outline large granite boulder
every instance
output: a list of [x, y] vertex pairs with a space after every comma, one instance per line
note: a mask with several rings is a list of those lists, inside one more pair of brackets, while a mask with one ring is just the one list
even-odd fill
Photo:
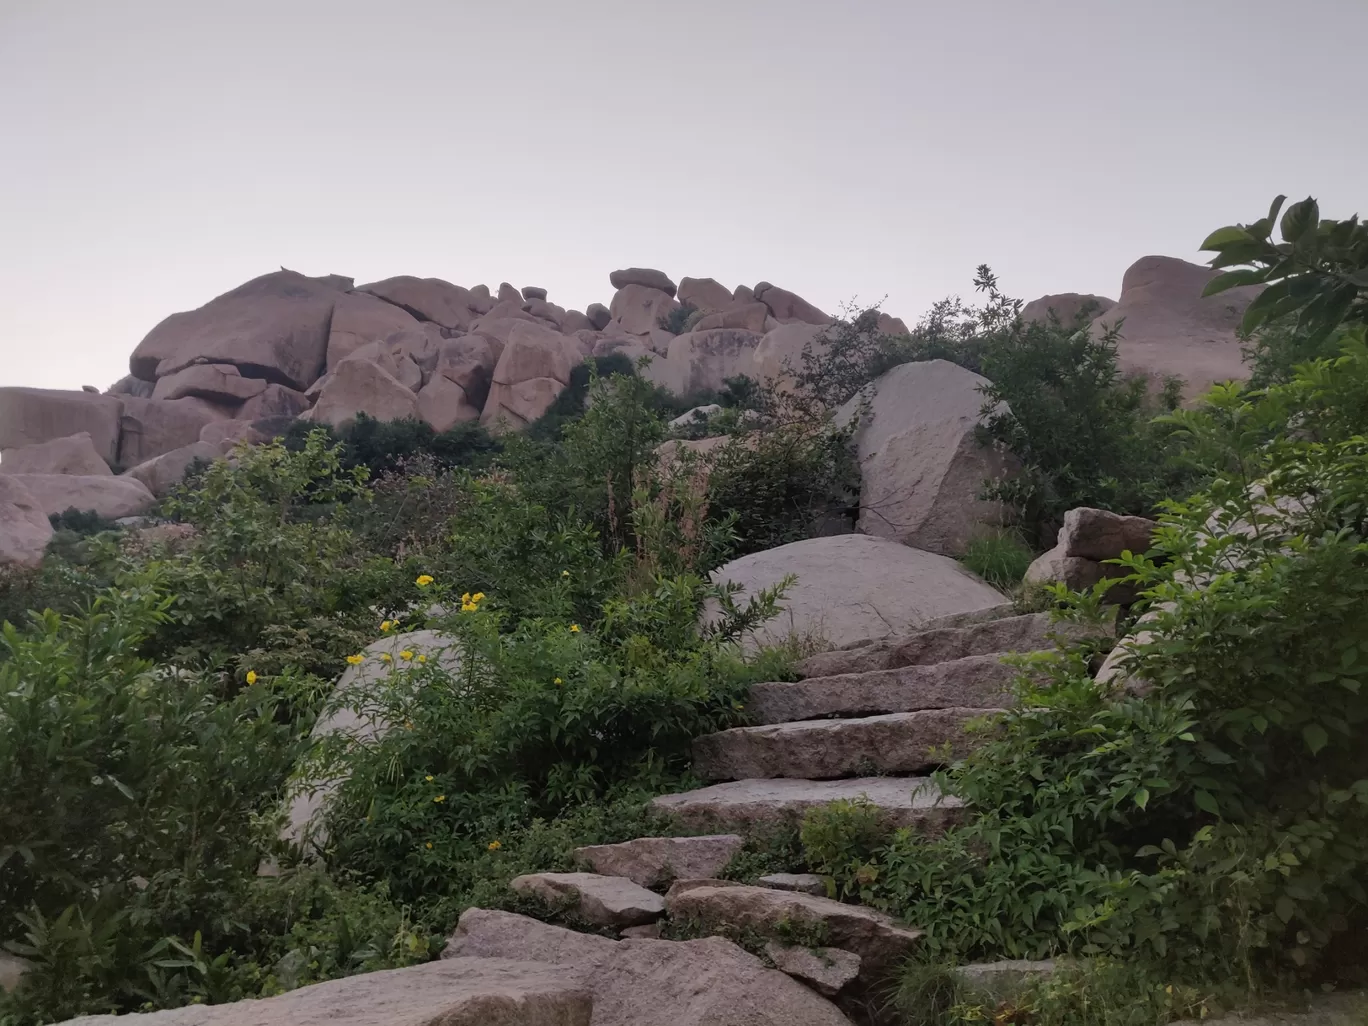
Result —
[[46, 547], [54, 532], [47, 515], [39, 501], [19, 479], [9, 474], [0, 474], [0, 565], [9, 564], [31, 567], [41, 563]]
[[732, 305], [732, 293], [713, 278], [692, 278], [686, 276], [680, 280], [677, 297], [681, 304], [705, 313], [723, 310]]
[[0, 450], [13, 449], [68, 437], [84, 432], [90, 435], [96, 451], [103, 460], [112, 464], [118, 457], [120, 433], [120, 418], [126, 399], [119, 397], [85, 392], [3, 386], [0, 390]]
[[717, 310], [707, 313], [696, 321], [693, 327], [694, 332], [722, 328], [739, 329], [763, 334], [771, 316], [768, 307], [758, 301], [749, 303], [731, 304]]
[[674, 390], [681, 395], [704, 390], [720, 390], [729, 378], [750, 374], [754, 365], [754, 354], [763, 336], [753, 332], [722, 328], [679, 335], [669, 343], [666, 362], [676, 376], [677, 385]]
[[1003, 515], [999, 504], [980, 498], [985, 482], [1005, 478], [1012, 470], [1009, 458], [998, 450], [981, 444], [975, 436], [985, 398], [979, 390], [988, 380], [946, 360], [902, 364], [885, 373], [870, 386], [867, 410], [864, 395], [854, 397], [837, 412], [838, 424], [860, 420], [855, 435], [861, 467], [860, 531], [930, 551], [957, 556], [985, 525], [999, 524]]
[[612, 287], [619, 290], [634, 285], [661, 291], [672, 297], [676, 294], [676, 284], [660, 270], [634, 267], [612, 271], [609, 277]]
[[438, 432], [446, 431], [458, 423], [478, 420], [489, 393], [492, 375], [498, 359], [493, 345], [481, 335], [472, 334], [444, 341], [439, 348], [433, 373], [418, 395], [420, 416]]
[[358, 414], [363, 413], [379, 421], [391, 421], [419, 417], [418, 400], [411, 387], [402, 382], [377, 363], [354, 354], [345, 359], [328, 375], [310, 415], [311, 422], [340, 427], [355, 420]]
[[129, 395], [141, 398], [151, 398], [155, 387], [155, 381], [147, 381], [130, 374], [120, 379], [106, 390], [106, 394], [113, 395]]
[[491, 385], [481, 418], [482, 423], [492, 428], [518, 430], [542, 416], [569, 382], [571, 367], [567, 337], [526, 321], [514, 324], [493, 372]]
[[757, 631], [757, 640], [774, 645], [792, 636], [823, 641], [831, 647], [908, 630], [915, 625], [942, 616], [1002, 604], [1004, 597], [947, 557], [872, 536], [858, 534], [807, 539], [739, 558], [720, 567], [712, 576], [717, 582], [732, 582], [742, 587], [740, 598], [780, 582], [789, 573], [798, 577], [781, 602], [783, 612]]
[[187, 471], [197, 462], [211, 463], [222, 455], [224, 450], [222, 445], [204, 441], [198, 441], [160, 455], [127, 471], [125, 476], [143, 483], [156, 497], [162, 497], [170, 493], [184, 478]]
[[327, 346], [326, 366], [330, 370], [354, 351], [364, 345], [385, 339], [397, 331], [418, 328], [420, 321], [402, 307], [365, 292], [354, 292], [339, 296], [333, 311]]
[[191, 397], [176, 399], [140, 399], [129, 396], [123, 398], [118, 463], [125, 468], [136, 466], [154, 457], [197, 441], [206, 425], [217, 420], [228, 419], [228, 411], [201, 398]]
[[28, 491], [45, 515], [52, 516], [69, 510], [92, 511], [104, 518], [112, 520], [147, 513], [155, 503], [155, 496], [142, 482], [125, 476], [49, 474], [16, 474], [11, 478]]
[[1021, 311], [1022, 318], [1028, 322], [1038, 321], [1046, 322], [1052, 314], [1064, 328], [1069, 328], [1076, 324], [1080, 318], [1086, 316], [1091, 320], [1103, 315], [1116, 306], [1116, 301], [1106, 297], [1090, 294], [1066, 293], [1041, 297], [1026, 304]]
[[637, 284], [628, 284], [618, 290], [611, 301], [610, 310], [612, 318], [609, 328], [631, 335], [648, 336], [672, 310], [680, 306], [669, 293], [659, 289]]
[[295, 418], [310, 408], [310, 402], [305, 393], [276, 384], [269, 384], [261, 393], [245, 402], [237, 411], [235, 415], [237, 420], [254, 421], [282, 417]]
[[796, 322], [768, 330], [754, 352], [751, 376], [759, 380], [773, 382], [782, 387], [793, 372], [803, 370], [805, 350], [820, 354], [825, 351], [826, 330], [824, 326]]
[[1204, 299], [1200, 294], [1217, 271], [1168, 256], [1144, 256], [1125, 272], [1119, 301], [1093, 321], [1095, 332], [1122, 321], [1117, 350], [1122, 372], [1143, 373], [1157, 380], [1176, 375], [1184, 380], [1184, 394], [1190, 397], [1203, 393], [1213, 382], [1245, 379], [1248, 375], [1237, 330], [1246, 308], [1260, 290], [1259, 286], [1240, 287]]
[[830, 323], [834, 319], [795, 294], [766, 282], [762, 282], [754, 288], [754, 298], [767, 306], [776, 320], [782, 324], [799, 323], [822, 325]]
[[0, 451], [0, 473], [11, 474], [25, 473], [46, 474], [111, 475], [112, 470], [97, 451], [89, 432], [81, 432], [71, 436]]
[[131, 355], [130, 370], [137, 377], [148, 380], [161, 378], [198, 362], [234, 364], [247, 377], [264, 379], [299, 389], [307, 388], [324, 369], [333, 306], [342, 293], [331, 283], [283, 269], [254, 279], [192, 311], [172, 314], [151, 330]]
[[356, 291], [376, 296], [406, 311], [421, 321], [430, 321], [449, 329], [468, 330], [477, 316], [471, 306], [473, 298], [469, 290], [436, 278], [418, 278], [407, 274], [359, 286]]
[[243, 402], [263, 392], [269, 383], [264, 378], [244, 377], [235, 365], [223, 363], [191, 364], [183, 369], [159, 378], [153, 390], [152, 398], [169, 400], [191, 396], [206, 399], [212, 402], [232, 404]]

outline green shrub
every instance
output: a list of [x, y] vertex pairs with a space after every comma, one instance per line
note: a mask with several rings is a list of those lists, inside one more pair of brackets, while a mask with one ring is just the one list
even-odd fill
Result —
[[480, 424], [472, 422], [458, 424], [439, 434], [426, 422], [414, 419], [381, 422], [363, 413], [340, 429], [294, 421], [283, 436], [284, 446], [291, 451], [303, 451], [319, 431], [338, 450], [340, 470], [351, 471], [364, 466], [370, 478], [398, 468], [407, 460], [425, 455], [439, 469], [484, 467], [501, 449], [500, 443]]
[[659, 327], [674, 335], [680, 335], [692, 330], [693, 326], [703, 315], [696, 307], [686, 304], [680, 304], [671, 309], [667, 314], [659, 318], [658, 323]]
[[1017, 532], [1009, 530], [988, 530], [970, 540], [959, 561], [968, 569], [999, 590], [1011, 591], [1021, 584], [1025, 574], [1033, 560], [1033, 553]]

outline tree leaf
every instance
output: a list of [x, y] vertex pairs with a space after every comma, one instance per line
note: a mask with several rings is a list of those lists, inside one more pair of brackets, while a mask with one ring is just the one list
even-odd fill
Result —
[[1327, 731], [1318, 724], [1310, 724], [1303, 728], [1302, 735], [1312, 754], [1318, 754], [1328, 743], [1329, 739]]
[[1220, 815], [1219, 805], [1215, 798], [1209, 791], [1203, 790], [1197, 790], [1194, 794], [1194, 799], [1195, 803], [1199, 809], [1213, 815]]
[[1246, 242], [1257, 241], [1243, 226], [1233, 225], [1218, 229], [1210, 234], [1199, 248], [1203, 251], [1217, 251], [1235, 242]]
[[1150, 793], [1148, 789], [1142, 787], [1135, 792], [1134, 799], [1136, 805], [1142, 809], [1146, 808], [1150, 797]]
[[1222, 273], [1212, 278], [1203, 289], [1202, 296], [1207, 297], [1234, 287], [1262, 283], [1265, 279], [1266, 270], [1253, 268], [1251, 269], [1241, 269]]
[[1284, 240], [1295, 244], [1304, 234], [1317, 228], [1320, 222], [1318, 204], [1314, 198], [1309, 197], [1288, 208], [1280, 223], [1280, 230]]

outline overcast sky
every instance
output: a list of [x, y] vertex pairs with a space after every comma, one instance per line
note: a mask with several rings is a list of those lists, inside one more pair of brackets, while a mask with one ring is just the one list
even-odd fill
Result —
[[1368, 0], [687, 0], [326, 0], [0, 0], [0, 384], [104, 388], [126, 372], [129, 352], [157, 321], [282, 265], [310, 274], [342, 273], [362, 282], [399, 274], [440, 277], [462, 285], [543, 285], [566, 308], [610, 299], [609, 271], [633, 264], [749, 285], [768, 279], [831, 311], [857, 297], [911, 321], [940, 296], [970, 292], [974, 266], [987, 261], [1013, 296], [1075, 290], [1116, 296], [1125, 267], [1149, 252], [1199, 259], [1196, 247], [1211, 228], [1261, 217], [1274, 194], [1316, 195], [1328, 217], [1368, 211], [1368, 116], [1362, 103]]

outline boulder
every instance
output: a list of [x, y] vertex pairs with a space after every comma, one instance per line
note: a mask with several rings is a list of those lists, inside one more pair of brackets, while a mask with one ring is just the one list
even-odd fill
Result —
[[158, 498], [168, 494], [183, 480], [188, 469], [198, 461], [211, 463], [222, 455], [223, 447], [204, 441], [198, 441], [163, 454], [130, 469], [125, 475], [142, 483]]
[[[361, 346], [346, 357], [338, 366], [355, 361], [365, 361], [376, 365], [411, 391], [416, 391], [421, 388], [423, 381], [422, 369], [412, 355], [402, 347], [385, 341], [378, 341]], [[320, 394], [326, 382], [337, 369], [332, 372], [315, 386]]]
[[748, 303], [756, 301], [755, 291], [751, 287], [744, 285], [739, 285], [733, 290], [732, 297], [734, 303]]
[[526, 286], [519, 290], [524, 301], [535, 300], [546, 300], [548, 296], [548, 292], [546, 288], [533, 286]]
[[637, 284], [629, 284], [619, 290], [614, 296], [610, 306], [612, 324], [621, 332], [641, 336], [649, 335], [652, 329], [659, 327], [661, 321], [679, 305], [666, 291]]
[[880, 334], [889, 335], [909, 335], [909, 328], [901, 318], [894, 317], [884, 312], [879, 312], [876, 324], [876, 329]]
[[327, 284], [291, 271], [282, 270], [256, 278], [194, 310], [170, 315], [148, 333], [132, 354], [129, 370], [140, 379], [158, 379], [197, 362], [232, 363], [247, 375], [301, 389], [312, 383], [324, 369], [333, 306], [342, 293]]
[[363, 291], [340, 295], [334, 307], [327, 347], [326, 367], [332, 369], [352, 352], [364, 345], [387, 338], [397, 331], [418, 328], [420, 321], [400, 306]]
[[304, 393], [276, 384], [269, 384], [260, 394], [246, 401], [238, 410], [235, 416], [238, 420], [253, 421], [283, 417], [294, 418], [308, 410], [310, 405], [309, 399]]
[[509, 884], [516, 893], [534, 896], [553, 906], [567, 904], [577, 916], [597, 926], [620, 928], [652, 923], [663, 915], [664, 905], [660, 896], [625, 878], [587, 873], [536, 873], [516, 877]]
[[[1067, 555], [1063, 544], [1055, 547], [1035, 559], [1028, 568], [1024, 577], [1025, 583], [1039, 585], [1060, 583], [1075, 591], [1086, 591], [1103, 579], [1128, 577], [1129, 571], [1121, 567], [1105, 564], [1089, 558]], [[1106, 594], [1104, 601], [1115, 604], [1127, 604], [1134, 601], [1136, 593], [1133, 585], [1121, 583], [1111, 585]]]
[[535, 962], [465, 957], [357, 975], [299, 987], [277, 996], [215, 1005], [193, 1004], [177, 1009], [121, 1015], [95, 1015], [69, 1021], [70, 1026], [348, 1026], [587, 1026], [596, 1021], [590, 989], [571, 972]]
[[523, 302], [522, 292], [508, 282], [504, 282], [500, 284], [496, 298], [499, 303], [511, 302], [519, 304]]
[[1109, 298], [1090, 294], [1066, 293], [1041, 297], [1026, 304], [1020, 313], [1024, 321], [1047, 321], [1052, 313], [1062, 327], [1071, 328], [1083, 319], [1092, 320], [1104, 314], [1116, 306], [1116, 301]]
[[758, 886], [775, 889], [826, 896], [827, 892], [824, 878], [817, 874], [807, 873], [796, 874], [790, 873], [777, 873], [760, 877], [757, 881]]
[[481, 335], [471, 334], [460, 338], [447, 340], [439, 347], [433, 376], [442, 376], [460, 386], [475, 405], [480, 408], [486, 399], [493, 373], [502, 350], [496, 351], [495, 345]]
[[763, 303], [754, 302], [736, 305], [729, 305], [722, 309], [707, 313], [694, 324], [694, 331], [700, 331], [721, 328], [730, 328], [759, 333], [764, 333], [769, 315], [768, 309]]
[[311, 413], [313, 422], [339, 427], [354, 421], [360, 412], [380, 421], [391, 421], [419, 417], [418, 400], [412, 390], [377, 364], [353, 354], [330, 373]]
[[602, 331], [607, 327], [612, 318], [610, 310], [601, 303], [592, 303], [585, 312], [591, 327], [597, 331]]
[[686, 276], [680, 280], [677, 297], [682, 305], [689, 306], [704, 313], [724, 310], [732, 305], [732, 293], [713, 278], [692, 278]]
[[774, 645], [791, 636], [812, 640], [823, 639], [834, 648], [863, 639], [904, 632], [915, 625], [940, 616], [998, 605], [1004, 596], [963, 569], [952, 559], [867, 535], [847, 535], [807, 539], [742, 557], [722, 566], [712, 574], [715, 581], [740, 584], [742, 596], [779, 583], [789, 573], [798, 577], [780, 603], [782, 612], [757, 632], [759, 640]]
[[1120, 515], [1103, 510], [1079, 506], [1065, 513], [1063, 526], [1058, 535], [1058, 544], [1066, 557], [1079, 557], [1099, 561], [1118, 558], [1127, 550], [1138, 554], [1148, 551], [1156, 522], [1143, 517]]
[[545, 414], [565, 388], [565, 384], [554, 378], [542, 377], [529, 379], [512, 385], [495, 382], [492, 386], [480, 419], [481, 424], [494, 431], [518, 430], [535, 421]]
[[797, 295], [763, 281], [754, 288], [754, 297], [765, 304], [775, 318], [782, 324], [797, 322], [818, 325], [830, 324], [833, 319]]
[[858, 955], [835, 948], [823, 947], [810, 948], [769, 941], [763, 951], [777, 969], [810, 986], [819, 993], [829, 997], [834, 996], [858, 978], [862, 962]]
[[527, 959], [555, 965], [573, 973], [593, 992], [593, 1026], [850, 1026], [849, 1020], [828, 1001], [720, 936], [681, 942], [648, 939], [615, 941], [544, 924], [516, 915], [473, 908], [465, 911], [441, 958], [496, 957]]
[[152, 395], [154, 399], [174, 399], [193, 396], [220, 403], [237, 404], [260, 394], [267, 386], [268, 382], [260, 378], [243, 377], [239, 369], [231, 364], [194, 364], [158, 379]]
[[47, 515], [38, 498], [17, 477], [0, 472], [0, 565], [13, 564], [34, 568], [41, 563], [46, 547], [54, 532]]
[[822, 932], [827, 946], [859, 955], [865, 974], [893, 967], [913, 952], [922, 936], [921, 931], [900, 927], [887, 915], [865, 907], [846, 904], [824, 897], [751, 886], [701, 886], [671, 889], [665, 904], [672, 918], [689, 919], [707, 925], [778, 936], [787, 926], [812, 926]]
[[481, 418], [482, 423], [492, 427], [501, 424], [517, 430], [544, 414], [569, 381], [571, 365], [564, 336], [531, 323], [513, 324], [508, 341], [495, 366], [491, 385]]
[[575, 335], [581, 331], [592, 330], [592, 325], [588, 317], [582, 312], [575, 310], [569, 310], [564, 313], [560, 323], [560, 330], [567, 335]]
[[48, 474], [15, 474], [10, 478], [26, 489], [46, 517], [74, 509], [93, 512], [109, 520], [146, 513], [156, 503], [152, 492], [140, 481], [123, 476]]
[[123, 406], [118, 462], [123, 467], [135, 466], [157, 456], [197, 441], [206, 424], [229, 418], [226, 410], [199, 398], [191, 397], [169, 400], [126, 397], [122, 401]]
[[680, 430], [706, 424], [709, 418], [721, 412], [723, 408], [720, 404], [713, 403], [692, 408], [681, 415], [669, 421], [667, 426], [673, 430]]
[[84, 431], [71, 436], [5, 450], [0, 455], [0, 473], [9, 474], [25, 473], [44, 474], [112, 475], [112, 470], [96, 450], [90, 434]]
[[214, 421], [204, 427], [198, 441], [214, 446], [222, 453], [226, 453], [239, 443], [244, 441], [255, 444], [270, 441], [273, 435], [257, 427], [253, 421], [239, 420], [230, 421]]
[[149, 381], [138, 378], [130, 374], [123, 377], [107, 390], [107, 394], [114, 395], [129, 395], [141, 398], [151, 398], [155, 387], [155, 381]]
[[599, 845], [577, 848], [574, 853], [577, 859], [586, 864], [596, 873], [608, 876], [625, 878], [645, 888], [657, 888], [665, 886], [677, 879], [717, 877], [743, 844], [743, 838], [735, 833], [686, 837], [648, 837], [617, 844]]
[[634, 285], [663, 292], [672, 298], [676, 293], [676, 285], [669, 277], [659, 270], [633, 267], [610, 272], [609, 280], [613, 288], [619, 290]]
[[0, 387], [0, 450], [9, 450], [72, 436], [83, 432], [89, 434], [97, 454], [107, 463], [113, 464], [118, 457], [121, 415], [125, 400], [120, 397], [97, 395], [85, 392], [15, 387]]
[[1260, 286], [1239, 287], [1204, 299], [1200, 294], [1217, 270], [1169, 257], [1147, 256], [1134, 263], [1124, 274], [1119, 302], [1092, 322], [1097, 331], [1123, 320], [1117, 350], [1122, 372], [1141, 373], [1160, 379], [1176, 375], [1184, 380], [1184, 396], [1201, 395], [1213, 382], [1245, 379], [1248, 375], [1237, 330], [1246, 307], [1260, 291]]
[[825, 351], [826, 329], [822, 326], [794, 323], [768, 330], [753, 354], [753, 368], [750, 376], [763, 381], [770, 381], [781, 385], [795, 372], [802, 371], [804, 352], [809, 349], [819, 354]]
[[703, 390], [718, 390], [723, 388], [727, 379], [748, 373], [754, 367], [754, 354], [763, 336], [753, 332], [722, 328], [679, 335], [670, 342], [666, 359], [679, 375], [678, 394], [686, 394]]
[[[358, 714], [353, 706], [364, 703], [368, 696], [396, 683], [395, 672], [404, 673], [420, 665], [455, 675], [462, 662], [456, 639], [435, 630], [420, 630], [381, 637], [359, 653], [362, 661], [348, 666], [335, 684], [310, 734], [315, 741], [329, 735], [342, 734], [353, 744], [364, 744], [382, 737], [393, 726], [369, 711]], [[320, 814], [343, 778], [309, 769], [298, 772], [291, 781], [287, 797], [286, 823], [281, 838], [308, 851], [322, 848], [327, 841]], [[402, 653], [411, 652], [413, 660], [405, 660]]]
[[871, 384], [867, 410], [864, 396], [855, 396], [836, 413], [838, 424], [861, 418], [855, 436], [861, 468], [859, 531], [942, 554], [959, 555], [984, 526], [1002, 522], [1000, 504], [980, 498], [985, 481], [1001, 479], [1011, 473], [1010, 459], [996, 449], [980, 444], [975, 435], [984, 399], [979, 390], [988, 380], [944, 359], [899, 365], [882, 375]]
[[446, 376], [436, 373], [417, 395], [418, 415], [438, 433], [446, 432], [457, 424], [479, 420], [483, 408], [475, 403], [464, 388]]
[[476, 316], [470, 306], [471, 296], [468, 290], [436, 278], [418, 278], [407, 274], [359, 286], [357, 291], [375, 296], [403, 309], [420, 321], [430, 321], [450, 329], [468, 330]]

